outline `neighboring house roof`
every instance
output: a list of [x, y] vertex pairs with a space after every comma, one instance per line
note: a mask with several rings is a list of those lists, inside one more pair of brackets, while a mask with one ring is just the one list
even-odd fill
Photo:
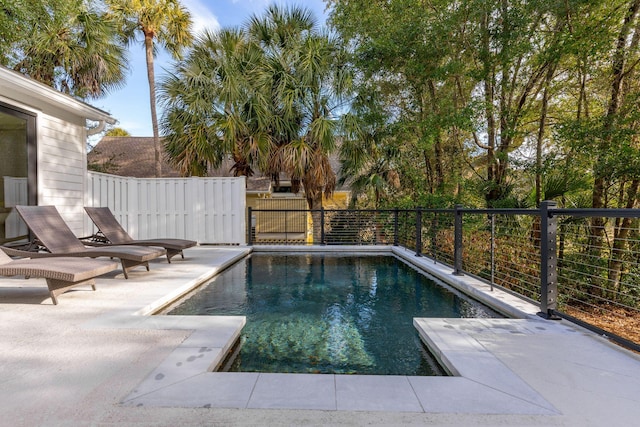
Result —
[[[100, 141], [87, 155], [87, 159], [90, 169], [121, 176], [126, 176], [142, 178], [155, 177], [155, 157], [152, 137], [125, 137], [105, 136]], [[254, 193], [270, 193], [272, 189], [271, 179], [256, 172], [254, 176], [247, 178], [247, 191]], [[224, 161], [220, 167], [210, 172], [209, 176], [218, 177], [232, 176], [233, 159], [229, 158]], [[180, 176], [179, 172], [171, 166], [165, 159], [162, 165], [162, 177], [176, 177]], [[340, 162], [337, 155], [332, 155], [329, 159], [332, 167], [338, 175], [340, 168]], [[346, 190], [343, 186], [335, 190]], [[287, 180], [283, 174], [282, 179]]]
[[[109, 113], [94, 107], [67, 94], [65, 94], [51, 87], [30, 78], [20, 73], [0, 65], [0, 94], [5, 94], [9, 92], [16, 93], [24, 96], [24, 100], [34, 100], [58, 109], [69, 112], [89, 120], [96, 121], [103, 121], [113, 125], [117, 122]], [[25, 101], [29, 104], [33, 104], [33, 102]]]
[[[87, 155], [89, 169], [120, 176], [147, 178], [155, 176], [155, 156], [152, 137], [118, 137], [104, 136]], [[271, 191], [271, 181], [268, 177], [260, 176], [255, 176], [247, 179], [247, 191], [257, 193], [267, 193]], [[219, 177], [230, 177], [233, 160], [227, 158], [219, 168], [211, 171], [210, 176]], [[179, 177], [180, 173], [165, 160], [162, 165], [162, 177]]]
[[[155, 177], [155, 154], [153, 142], [153, 137], [113, 137], [107, 136], [102, 138], [98, 144], [87, 154], [87, 161], [89, 165], [89, 169], [121, 176], [144, 178]], [[178, 171], [170, 166], [165, 159], [162, 163], [162, 177], [179, 177], [180, 175]]]
[[260, 193], [270, 193], [272, 190], [272, 186], [271, 179], [267, 177], [263, 176], [257, 177], [249, 177], [247, 180], [247, 189], [246, 187], [247, 192]]

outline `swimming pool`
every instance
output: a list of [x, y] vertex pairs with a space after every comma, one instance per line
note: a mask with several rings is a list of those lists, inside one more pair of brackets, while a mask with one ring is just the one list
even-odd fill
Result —
[[399, 375], [442, 375], [443, 371], [422, 344], [412, 322], [413, 317], [437, 317], [476, 318], [503, 317], [492, 310], [429, 278], [394, 256], [351, 254], [254, 253], [231, 267], [174, 307], [168, 314], [181, 315], [244, 315], [248, 319], [242, 334], [239, 351], [228, 370], [243, 372], [276, 372]]

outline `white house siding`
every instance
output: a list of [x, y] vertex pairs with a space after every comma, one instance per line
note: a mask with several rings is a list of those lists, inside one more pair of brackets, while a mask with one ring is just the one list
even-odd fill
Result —
[[39, 192], [38, 205], [55, 205], [71, 229], [78, 235], [82, 235], [87, 220], [83, 209], [85, 202], [86, 168], [85, 132], [84, 119], [63, 112], [57, 117], [42, 113], [38, 117], [38, 184]]
[[75, 234], [81, 236], [85, 227], [86, 220], [83, 208], [85, 200], [86, 172], [86, 153], [85, 144], [86, 138], [85, 119], [64, 111], [43, 105], [45, 111], [29, 106], [29, 102], [38, 102], [22, 95], [20, 102], [2, 95], [0, 100], [7, 104], [11, 105], [36, 115], [37, 130], [38, 184], [38, 205], [55, 205]]
[[86, 120], [116, 122], [109, 114], [8, 69], [0, 65], [0, 101], [36, 115], [37, 131], [37, 143], [38, 205], [56, 205], [67, 223], [76, 235], [81, 236], [89, 221], [83, 208], [86, 203], [87, 172], [86, 163]]

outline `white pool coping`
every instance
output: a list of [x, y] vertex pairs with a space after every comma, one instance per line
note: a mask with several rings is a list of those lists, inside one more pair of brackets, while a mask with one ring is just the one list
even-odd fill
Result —
[[[483, 302], [523, 319], [415, 319], [414, 323], [421, 337], [443, 365], [454, 376], [444, 377], [254, 373], [214, 372], [239, 335], [244, 323], [244, 317], [230, 318], [215, 316], [167, 316], [170, 321], [153, 316], [154, 322], [172, 323], [171, 327], [194, 330], [193, 334], [179, 346], [124, 399], [121, 404], [129, 406], [307, 409], [373, 411], [440, 412], [558, 415], [557, 409], [514, 373], [468, 332], [527, 334], [547, 333], [564, 334], [568, 329], [535, 317], [535, 307], [505, 292], [494, 290]], [[477, 296], [485, 291], [486, 285], [479, 281], [451, 275], [446, 267], [402, 249], [387, 246], [365, 247], [273, 247], [255, 247], [254, 251], [359, 252], [394, 254], [420, 268], [439, 275], [448, 274], [456, 287]], [[166, 299], [151, 306], [166, 304]]]
[[[42, 280], [6, 279], [0, 280], [0, 349], [3, 357], [0, 363], [0, 410], [6, 425], [169, 425], [297, 425], [301, 424], [400, 425], [547, 425], [570, 426], [635, 425], [640, 417], [640, 357], [566, 321], [548, 321], [535, 316], [536, 307], [471, 278], [452, 275], [450, 269], [403, 248], [373, 247], [372, 251], [392, 252], [427, 269], [440, 279], [512, 313], [513, 319], [416, 319], [415, 324], [424, 341], [429, 342], [439, 359], [455, 377], [430, 377], [215, 373], [211, 372], [242, 327], [244, 317], [186, 316], [150, 316], [151, 312], [207, 280], [251, 251], [249, 247], [222, 247], [204, 246], [186, 250], [186, 259], [167, 264], [164, 260], [153, 261], [150, 273], [138, 268], [126, 281], [119, 272], [98, 279], [97, 292], [81, 288], [61, 295], [59, 306], [52, 305]], [[331, 252], [362, 252], [366, 247], [323, 247]], [[320, 248], [296, 247], [278, 249], [314, 251]]]

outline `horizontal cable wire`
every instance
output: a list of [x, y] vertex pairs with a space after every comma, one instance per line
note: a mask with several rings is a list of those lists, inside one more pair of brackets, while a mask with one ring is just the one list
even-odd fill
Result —
[[[558, 296], [557, 303], [559, 312], [569, 311], [572, 316], [585, 321], [606, 314], [620, 318], [622, 313], [640, 317], [640, 235], [638, 210], [615, 210], [616, 218], [601, 217], [605, 225], [593, 227], [590, 215], [602, 215], [605, 211], [579, 210], [563, 210], [558, 210], [556, 241]], [[251, 236], [254, 243], [261, 244], [304, 244], [399, 245], [452, 267], [455, 263], [455, 210], [427, 210], [409, 209], [387, 210], [290, 210], [254, 210], [252, 214]], [[542, 233], [541, 217], [538, 210], [484, 210], [474, 211], [466, 209], [462, 211], [462, 271], [489, 281], [493, 278], [494, 282], [524, 296], [539, 301], [541, 290], [540, 276]], [[631, 227], [620, 227], [625, 212], [633, 212]], [[493, 273], [491, 262], [491, 242], [492, 238], [495, 257]], [[494, 219], [493, 236], [491, 222], [492, 215]], [[605, 324], [611, 320], [601, 319]], [[594, 231], [601, 235], [592, 236]], [[415, 223], [421, 217], [420, 225]]]

